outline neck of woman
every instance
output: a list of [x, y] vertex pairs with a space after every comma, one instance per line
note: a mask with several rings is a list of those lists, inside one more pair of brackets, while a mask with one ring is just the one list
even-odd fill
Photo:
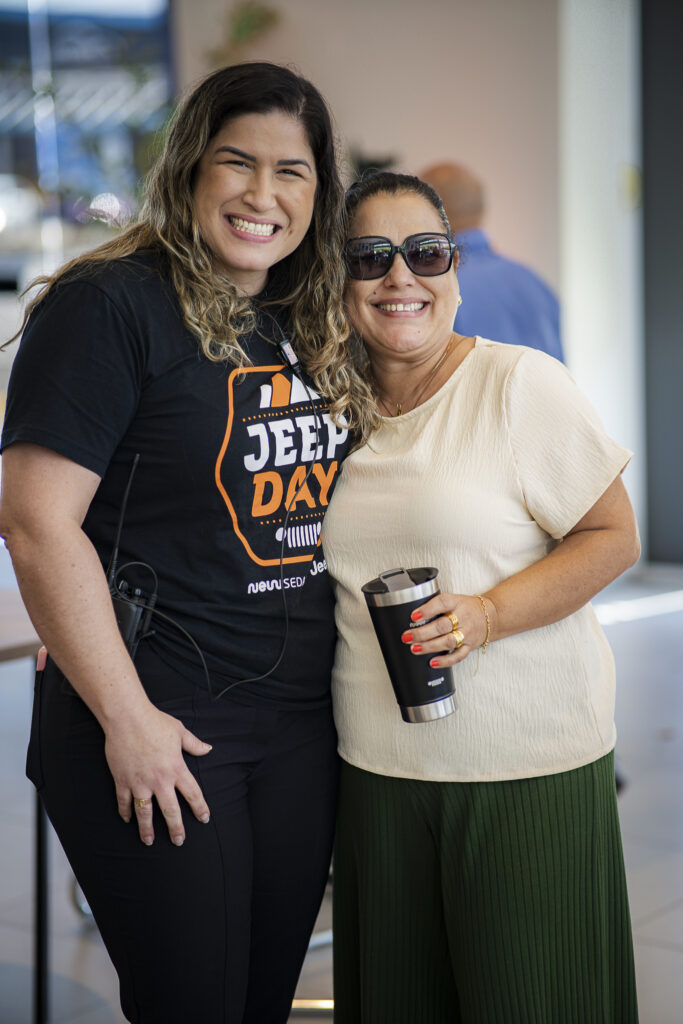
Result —
[[444, 384], [474, 346], [474, 339], [452, 333], [438, 350], [422, 356], [418, 353], [397, 354], [388, 358], [370, 354], [370, 363], [378, 404], [383, 415], [397, 416], [412, 410], [436, 393]]

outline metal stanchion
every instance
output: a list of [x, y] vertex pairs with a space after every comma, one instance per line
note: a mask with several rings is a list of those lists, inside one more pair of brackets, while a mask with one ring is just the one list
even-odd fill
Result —
[[35, 864], [34, 947], [33, 1019], [34, 1024], [47, 1024], [49, 1017], [49, 953], [48, 948], [49, 902], [47, 870], [48, 819], [40, 796], [36, 791], [35, 800]]

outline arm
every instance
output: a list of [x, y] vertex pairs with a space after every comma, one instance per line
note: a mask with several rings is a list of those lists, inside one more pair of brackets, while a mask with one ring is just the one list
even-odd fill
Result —
[[[54, 659], [99, 722], [105, 734], [105, 755], [115, 783], [119, 815], [129, 822], [132, 799], [155, 796], [164, 815], [173, 843], [180, 845], [185, 837], [177, 794], [182, 793], [198, 820], [208, 820], [209, 811], [200, 789], [182, 758], [182, 750], [198, 756], [212, 749], [183, 727], [182, 723], [158, 710], [147, 698], [118, 630], [105, 575], [95, 550], [81, 527], [100, 478], [93, 472], [45, 448], [32, 444], [14, 443], [3, 454], [0, 533], [6, 540], [24, 602], [36, 629]], [[140, 836], [148, 846], [154, 839], [151, 801], [146, 807], [135, 806]]]
[[[483, 595], [490, 622], [490, 642], [555, 622], [575, 612], [638, 559], [640, 548], [637, 529], [631, 505], [622, 481], [619, 476], [549, 555], [492, 588]], [[413, 653], [437, 655], [440, 665], [453, 665], [465, 659], [470, 652], [483, 644], [487, 634], [487, 625], [482, 604], [478, 598], [468, 595], [440, 594], [415, 611], [425, 618], [440, 616], [422, 628], [418, 625], [403, 635], [404, 641], [422, 649]], [[465, 640], [457, 651], [444, 655], [443, 651], [453, 647], [449, 612], [456, 615]]]

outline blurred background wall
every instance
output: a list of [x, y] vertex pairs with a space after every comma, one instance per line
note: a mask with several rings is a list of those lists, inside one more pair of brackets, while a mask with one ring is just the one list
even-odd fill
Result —
[[[368, 158], [394, 158], [396, 168], [415, 172], [444, 157], [466, 161], [484, 175], [491, 209], [491, 229], [502, 246], [511, 247], [557, 287], [559, 283], [558, 126], [558, 0], [345, 0], [344, 4], [328, 0], [270, 0], [281, 13], [281, 20], [247, 55], [294, 64], [322, 90], [332, 108], [344, 148], [359, 150]], [[178, 84], [185, 87], [204, 71], [206, 57], [227, 20], [225, 0], [173, 0], [172, 16]]]

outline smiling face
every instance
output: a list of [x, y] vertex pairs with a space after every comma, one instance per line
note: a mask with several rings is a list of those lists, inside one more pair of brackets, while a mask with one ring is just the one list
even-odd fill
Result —
[[265, 287], [269, 268], [293, 252], [303, 240], [312, 218], [317, 182], [315, 161], [302, 122], [278, 110], [264, 114], [246, 114], [227, 122], [210, 141], [198, 165], [193, 195], [195, 213], [203, 239], [213, 252], [219, 267], [223, 269], [242, 295], [254, 295]]
[[[456, 275], [457, 253], [449, 272], [433, 277], [418, 276], [411, 271], [400, 254], [396, 254], [391, 267], [384, 277], [373, 280], [348, 280], [345, 293], [347, 311], [353, 325], [364, 341], [372, 362], [397, 361], [418, 364], [440, 352], [450, 340], [459, 294]], [[396, 245], [401, 244], [408, 235], [431, 232], [443, 233], [444, 227], [438, 212], [426, 199], [412, 192], [398, 194], [380, 193], [367, 198], [354, 210], [348, 237], [377, 236], [387, 237]]]

